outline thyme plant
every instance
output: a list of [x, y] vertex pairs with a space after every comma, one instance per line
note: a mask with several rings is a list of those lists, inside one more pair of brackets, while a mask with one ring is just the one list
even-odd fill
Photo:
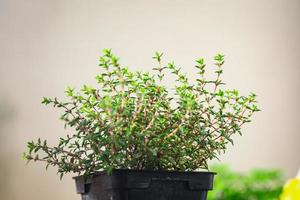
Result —
[[[199, 76], [195, 83], [190, 83], [186, 75], [173, 62], [162, 64], [162, 53], [156, 52], [153, 58], [157, 63], [153, 69], [154, 75], [147, 72], [132, 72], [126, 67], [121, 66], [118, 58], [107, 48], [99, 59], [99, 65], [105, 71], [97, 75], [96, 79], [99, 85], [95, 87], [83, 86], [79, 92], [69, 86], [66, 90], [67, 101], [61, 101], [56, 98], [43, 98], [43, 104], [62, 109], [61, 118], [64, 122], [66, 127], [71, 127], [75, 129], [73, 135], [68, 135], [60, 138], [57, 146], [49, 146], [46, 140], [29, 141], [27, 145], [29, 151], [24, 154], [25, 159], [45, 162], [47, 166], [56, 166], [61, 177], [66, 173], [71, 172], [88, 175], [104, 170], [110, 173], [113, 169], [160, 170], [169, 170], [190, 171], [202, 168], [208, 169], [207, 161], [217, 157], [220, 153], [224, 152], [228, 143], [234, 144], [231, 138], [235, 133], [241, 134], [241, 126], [249, 122], [253, 114], [259, 110], [256, 104], [256, 95], [253, 93], [248, 96], [241, 96], [237, 90], [226, 90], [221, 88], [224, 84], [221, 79], [223, 71], [224, 55], [219, 54], [214, 57], [215, 67], [215, 78], [211, 80], [206, 78], [206, 65], [203, 58], [197, 59], [195, 67]], [[175, 76], [174, 92], [170, 92], [162, 83], [167, 71]]]

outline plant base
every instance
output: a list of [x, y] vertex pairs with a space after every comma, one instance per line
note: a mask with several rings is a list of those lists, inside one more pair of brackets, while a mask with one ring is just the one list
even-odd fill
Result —
[[208, 190], [213, 189], [213, 181], [215, 173], [209, 172], [187, 172], [165, 171], [148, 171], [126, 170], [114, 170], [110, 176], [103, 172], [98, 173], [89, 178], [86, 179], [82, 176], [74, 177], [76, 184], [77, 193], [81, 194], [83, 200], [206, 200]]

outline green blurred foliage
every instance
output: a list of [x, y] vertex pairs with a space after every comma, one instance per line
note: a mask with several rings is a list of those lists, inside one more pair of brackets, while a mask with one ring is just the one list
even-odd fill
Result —
[[282, 190], [283, 184], [283, 177], [281, 171], [277, 170], [261, 169], [254, 169], [249, 172], [245, 174], [235, 172], [231, 170], [229, 166], [225, 165], [216, 165], [211, 167], [211, 171], [217, 172], [217, 175], [215, 177], [214, 187], [213, 191], [210, 191], [208, 195], [208, 200], [278, 200], [280, 194]]

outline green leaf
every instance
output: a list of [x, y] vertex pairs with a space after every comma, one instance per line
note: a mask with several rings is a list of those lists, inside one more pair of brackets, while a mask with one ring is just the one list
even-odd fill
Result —
[[46, 105], [50, 104], [52, 100], [50, 98], [44, 97], [43, 98], [43, 99], [41, 103], [45, 105]]
[[220, 62], [222, 62], [224, 59], [225, 55], [220, 54], [216, 54], [218, 55], [215, 55], [214, 60]]
[[71, 88], [70, 86], [68, 86], [65, 92], [68, 97], [72, 97], [74, 94], [73, 95], [74, 89], [75, 88]]

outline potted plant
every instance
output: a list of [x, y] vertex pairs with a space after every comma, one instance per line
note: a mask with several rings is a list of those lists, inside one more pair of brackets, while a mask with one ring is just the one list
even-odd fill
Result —
[[[100, 86], [92, 87], [84, 85], [79, 93], [69, 86], [66, 91], [67, 101], [60, 101], [56, 98], [43, 98], [42, 103], [46, 105], [50, 104], [63, 110], [61, 117], [67, 127], [74, 127], [74, 134], [61, 137], [57, 146], [50, 147], [45, 140], [40, 140], [28, 142], [28, 152], [24, 154], [25, 159], [45, 162], [46, 166], [56, 166], [61, 179], [65, 173], [73, 172], [80, 176], [75, 177], [77, 192], [81, 194], [83, 200], [157, 200], [162, 199], [171, 200], [206, 200], [207, 191], [212, 189], [214, 172], [199, 172], [199, 169], [208, 169], [207, 161], [214, 158], [226, 150], [226, 145], [233, 142], [231, 138], [235, 133], [241, 134], [241, 126], [250, 121], [251, 116], [259, 110], [256, 104], [256, 95], [252, 93], [248, 96], [241, 96], [237, 90], [226, 90], [219, 88], [224, 84], [220, 78], [223, 71], [224, 55], [219, 54], [214, 57], [215, 65], [215, 79], [206, 79], [206, 66], [203, 58], [196, 60], [197, 79], [192, 85], [185, 74], [173, 62], [162, 65], [162, 53], [155, 53], [154, 58], [157, 62], [153, 75], [147, 72], [130, 72], [127, 67], [121, 66], [117, 57], [112, 54], [111, 50], [106, 49], [99, 60], [99, 65], [105, 71], [95, 77]], [[166, 73], [174, 75], [175, 81], [172, 94], [163, 84]]]

